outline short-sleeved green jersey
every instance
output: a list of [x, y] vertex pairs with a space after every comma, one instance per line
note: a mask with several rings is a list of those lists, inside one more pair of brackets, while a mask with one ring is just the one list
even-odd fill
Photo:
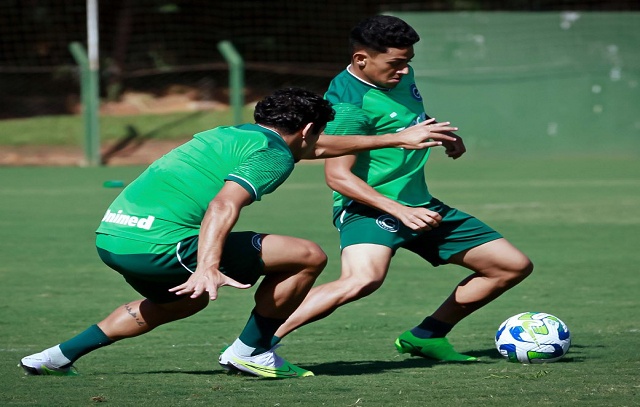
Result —
[[152, 164], [141, 175], [125, 188], [109, 207], [102, 220], [97, 232], [156, 244], [174, 244], [187, 237], [197, 235], [208, 205], [227, 181], [236, 182], [249, 192], [253, 200], [260, 200], [262, 195], [272, 192], [288, 178], [294, 167], [294, 159], [288, 146], [278, 134], [259, 125], [246, 124], [235, 127], [221, 127], [196, 134], [192, 140], [176, 148]]
[[[349, 67], [333, 78], [325, 95], [326, 99], [331, 102], [336, 113], [335, 119], [326, 126], [325, 133], [333, 135], [376, 135], [394, 133], [426, 120], [422, 98], [415, 84], [413, 69], [401, 79], [400, 83], [393, 89], [380, 88], [361, 80], [351, 73]], [[427, 204], [432, 199], [425, 182], [424, 167], [429, 155], [429, 149], [419, 150], [407, 150], [400, 148], [386, 148], [358, 153], [352, 172], [381, 194], [409, 206], [419, 206]], [[352, 200], [334, 191], [334, 206], [346, 206]]]

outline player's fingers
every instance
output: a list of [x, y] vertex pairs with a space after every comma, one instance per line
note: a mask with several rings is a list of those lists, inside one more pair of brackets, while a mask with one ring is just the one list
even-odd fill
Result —
[[421, 220], [420, 224], [416, 222], [420, 229], [425, 230], [430, 230], [439, 227], [440, 221], [431, 217], [427, 217], [427, 218]]
[[418, 231], [428, 231], [433, 229], [433, 227], [427, 223], [421, 222], [420, 224], [416, 223], [412, 224], [415, 226], [411, 229]]
[[413, 222], [408, 222], [404, 224], [411, 229], [415, 231], [426, 230], [425, 227], [426, 226], [421, 226]]
[[[421, 149], [433, 147], [438, 147], [442, 146], [442, 142], [436, 141], [426, 141], [418, 145], [416, 149]], [[409, 149], [411, 148], [406, 148]]]
[[421, 208], [423, 211], [419, 213], [419, 217], [424, 221], [427, 223], [431, 224], [435, 224], [439, 223], [442, 219], [442, 216], [437, 212], [429, 210], [425, 208]]
[[210, 300], [213, 301], [217, 299], [217, 294], [218, 292], [217, 287], [214, 286], [207, 290], [208, 291]]
[[208, 291], [206, 288], [200, 285], [197, 285], [192, 291], [190, 298], [196, 298], [203, 294], [204, 291]]
[[182, 285], [180, 285], [169, 289], [168, 291], [170, 292], [174, 292], [178, 291], [182, 289]]
[[439, 226], [439, 223], [431, 218], [428, 219], [430, 220], [424, 221], [423, 220], [422, 226], [421, 228], [423, 229], [430, 230]]
[[433, 126], [434, 125], [435, 119], [431, 118], [425, 121], [421, 122], [420, 122], [410, 127], [411, 129], [416, 130], [416, 129], [429, 131], [429, 126]]
[[[459, 130], [459, 128], [454, 126], [437, 126], [439, 127], [434, 127], [430, 130], [432, 134], [433, 133], [439, 133], [454, 132]], [[448, 137], [451, 137], [455, 141], [455, 137], [451, 136]]]
[[[430, 139], [438, 141], [445, 141], [454, 142], [457, 140], [455, 136], [439, 133], [438, 130], [432, 130], [429, 135]], [[455, 131], [458, 129], [456, 128], [450, 128], [453, 130], [441, 130], [444, 131]]]
[[415, 215], [415, 216], [410, 217], [408, 226], [413, 230], [431, 230], [432, 228], [431, 224], [432, 220], [431, 218], [425, 218], [421, 216]]
[[178, 295], [182, 295], [192, 291], [188, 288], [188, 284], [186, 283], [184, 283], [180, 285], [169, 289], [168, 291], [171, 292], [173, 292]]
[[457, 130], [458, 128], [455, 126], [451, 126], [451, 122], [447, 121], [445, 122], [431, 123], [427, 125], [427, 128], [431, 131], [443, 131], [444, 129], [448, 129], [452, 130], [453, 129]]
[[402, 223], [406, 226], [412, 230], [417, 231], [427, 231], [432, 229], [432, 226], [426, 222], [418, 218], [412, 218], [414, 219], [410, 219], [402, 220]]
[[229, 277], [228, 276], [224, 284], [224, 285], [229, 286], [240, 289], [246, 289], [251, 287], [251, 285], [249, 284], [244, 284], [237, 281]]
[[435, 212], [431, 212], [430, 217], [438, 224], [442, 221], [442, 217], [439, 213]]

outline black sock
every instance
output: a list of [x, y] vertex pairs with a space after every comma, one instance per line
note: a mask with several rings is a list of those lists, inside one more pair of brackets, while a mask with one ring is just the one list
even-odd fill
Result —
[[422, 320], [424, 321], [410, 331], [411, 333], [418, 338], [426, 339], [429, 338], [442, 338], [446, 336], [452, 329], [453, 325], [437, 320], [430, 316]]

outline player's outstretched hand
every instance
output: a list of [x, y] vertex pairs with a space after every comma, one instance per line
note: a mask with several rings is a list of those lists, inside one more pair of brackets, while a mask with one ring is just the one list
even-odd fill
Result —
[[431, 118], [427, 120], [410, 127], [398, 133], [397, 136], [400, 143], [399, 147], [407, 149], [421, 149], [443, 145], [446, 142], [454, 143], [457, 137], [445, 134], [459, 129], [456, 127], [450, 126], [450, 122], [435, 123], [435, 119]]
[[197, 269], [186, 282], [168, 290], [178, 295], [184, 295], [191, 294], [190, 298], [197, 298], [205, 292], [209, 294], [210, 301], [216, 300], [218, 289], [223, 286], [229, 286], [241, 289], [251, 288], [251, 284], [243, 284], [225, 275], [216, 269], [206, 271]]

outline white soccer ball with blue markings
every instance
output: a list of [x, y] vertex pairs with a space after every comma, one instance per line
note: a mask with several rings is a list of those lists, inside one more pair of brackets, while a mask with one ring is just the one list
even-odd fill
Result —
[[571, 342], [571, 336], [568, 327], [558, 318], [550, 314], [538, 312], [525, 312], [510, 317], [500, 325], [495, 338], [496, 347], [502, 356], [511, 362], [528, 363], [545, 363], [558, 361], [568, 352]]

